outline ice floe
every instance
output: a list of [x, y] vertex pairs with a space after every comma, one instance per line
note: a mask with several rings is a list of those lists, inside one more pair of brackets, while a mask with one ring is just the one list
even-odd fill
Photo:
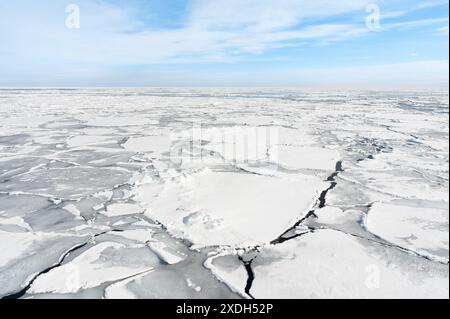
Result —
[[[327, 183], [316, 177], [303, 175], [287, 178], [282, 178], [227, 172], [214, 172], [208, 170], [197, 174], [183, 178], [178, 182], [162, 185], [145, 185], [138, 188], [138, 199], [147, 204], [148, 216], [156, 219], [168, 227], [169, 231], [182, 235], [197, 245], [211, 246], [218, 245], [256, 245], [268, 242], [294, 223], [298, 219], [302, 218], [315, 201], [322, 189], [327, 187]], [[162, 188], [158, 193], [154, 188]]]
[[421, 203], [415, 203], [415, 206], [399, 203], [375, 203], [369, 212], [366, 222], [368, 230], [392, 243], [405, 247], [431, 257], [448, 261], [449, 235], [449, 212], [448, 207], [427, 207]]
[[159, 259], [147, 249], [143, 248], [128, 248], [123, 244], [108, 242], [102, 242], [83, 253], [70, 262], [47, 273], [40, 276], [31, 286], [30, 293], [46, 293], [50, 292], [61, 293], [73, 293], [83, 289], [90, 288], [98, 286], [107, 281], [114, 281], [128, 277], [147, 271], [153, 267], [159, 265]]
[[320, 298], [448, 298], [449, 149], [448, 92], [375, 92], [300, 90], [285, 88], [267, 89], [187, 88], [99, 89], [0, 90], [0, 289], [0, 298]]
[[[323, 230], [315, 233], [305, 235], [282, 244], [263, 248], [251, 264], [255, 277], [251, 287], [251, 295], [256, 298], [427, 298], [431, 297], [442, 298], [448, 298], [449, 293], [448, 284], [448, 265], [436, 265], [430, 261], [419, 257], [406, 255], [389, 248], [358, 239], [340, 232], [329, 230]], [[241, 294], [246, 295], [244, 291], [247, 274], [241, 270], [237, 270], [237, 258], [227, 257], [219, 257], [210, 262], [209, 266], [218, 277], [239, 287]], [[228, 263], [224, 258], [232, 258]]]

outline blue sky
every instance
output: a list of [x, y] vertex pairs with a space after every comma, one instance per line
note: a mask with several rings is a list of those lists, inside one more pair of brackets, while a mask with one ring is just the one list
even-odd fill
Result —
[[[413, 0], [162, 0], [16, 0], [0, 2], [0, 86], [227, 86], [382, 87], [442, 87], [448, 85], [448, 1], [434, 0], [417, 1]], [[72, 21], [77, 21], [77, 13], [66, 8], [72, 3], [79, 9], [79, 26]], [[379, 10], [379, 26], [375, 17]]]

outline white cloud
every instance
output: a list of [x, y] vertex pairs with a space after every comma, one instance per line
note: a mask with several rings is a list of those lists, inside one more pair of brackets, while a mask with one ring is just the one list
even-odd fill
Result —
[[[81, 29], [71, 31], [65, 27], [65, 1], [34, 1], [18, 0], [13, 2], [0, 2], [0, 70], [5, 78], [49, 76], [53, 74], [60, 77], [87, 78], [90, 71], [92, 77], [113, 77], [109, 69], [119, 70], [130, 65], [191, 64], [216, 62], [229, 63], [248, 59], [255, 60], [255, 55], [261, 55], [273, 49], [293, 47], [309, 44], [329, 45], [336, 42], [362, 36], [371, 31], [366, 28], [364, 19], [367, 0], [270, 0], [192, 0], [186, 10], [186, 17], [180, 26], [163, 29], [148, 28], [135, 16], [138, 8], [129, 6], [114, 6], [101, 1], [77, 0], [81, 10]], [[446, 18], [383, 23], [384, 30], [412, 28], [423, 26], [435, 26], [440, 23], [449, 22]], [[348, 18], [346, 23], [330, 22], [330, 17], [346, 14], [359, 19]], [[436, 34], [448, 34], [448, 26], [435, 29]], [[316, 78], [303, 69], [303, 74]], [[314, 70], [321, 74], [326, 71]], [[380, 5], [386, 2], [379, 0]]]
[[419, 9], [426, 9], [435, 7], [443, 5], [448, 4], [448, 0], [430, 0], [426, 1], [423, 1], [415, 6], [414, 8]]
[[[17, 17], [5, 15], [0, 22], [0, 41], [5, 43], [1, 46], [16, 49], [16, 59], [44, 61], [50, 57], [62, 63], [129, 64], [153, 64], [186, 62], [197, 63], [220, 61], [227, 62], [234, 61], [247, 54], [260, 54], [272, 49], [290, 46], [293, 41], [318, 39], [323, 40], [341, 40], [361, 33], [361, 25], [337, 24], [318, 24], [307, 27], [297, 25], [304, 20], [311, 18], [321, 18], [357, 10], [364, 12], [364, 7], [368, 0], [322, 0], [316, 1], [294, 0], [231, 0], [227, 1], [209, 0], [193, 0], [188, 7], [186, 22], [184, 26], [175, 29], [145, 30], [136, 31], [139, 25], [134, 15], [135, 10], [109, 5], [96, 1], [79, 0], [81, 15], [81, 28], [77, 30], [69, 30], [64, 27], [65, 12], [63, 7], [41, 6], [34, 4], [31, 8], [19, 7], [23, 21], [14, 33], [9, 31], [16, 22]], [[18, 2], [29, 5], [26, 1]]]
[[[251, 71], [237, 71], [195, 72], [183, 71], [145, 72], [136, 80], [151, 85], [168, 85], [183, 86], [188, 78], [191, 85], [204, 86], [207, 82], [209, 86], [271, 86], [275, 84], [279, 86], [291, 86], [323, 88], [329, 87], [363, 89], [367, 88], [376, 89], [444, 89], [448, 87], [449, 79], [448, 72], [449, 60], [432, 60], [401, 63], [374, 65], [318, 68], [267, 69]], [[158, 79], [157, 83], [152, 81], [154, 78]], [[134, 83], [127, 83], [133, 86]]]
[[449, 26], [447, 26], [449, 25], [437, 28], [434, 30], [436, 35], [441, 36], [448, 37], [449, 35]]
[[422, 19], [407, 21], [398, 22], [392, 23], [382, 24], [382, 28], [385, 30], [396, 29], [407, 29], [421, 27], [432, 26], [437, 24], [448, 23], [448, 18], [431, 18], [429, 19]]
[[230, 0], [226, 1], [218, 0], [194, 0], [190, 7], [190, 24], [201, 28], [212, 29], [236, 29], [243, 30], [247, 32], [268, 32], [294, 26], [308, 18], [322, 18], [358, 10], [364, 11], [365, 6], [371, 1], [365, 0], [317, 0], [313, 1], [303, 0]]

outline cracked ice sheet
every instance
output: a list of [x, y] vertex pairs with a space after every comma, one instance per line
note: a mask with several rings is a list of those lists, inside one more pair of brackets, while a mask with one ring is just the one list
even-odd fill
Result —
[[152, 153], [152, 156], [157, 157], [161, 157], [161, 153], [170, 152], [171, 141], [170, 136], [166, 136], [162, 135], [163, 136], [154, 136], [134, 137], [130, 138], [123, 146], [126, 150], [135, 152], [144, 153]]
[[160, 267], [156, 269], [111, 285], [105, 289], [105, 297], [109, 299], [119, 299], [123, 298], [130, 299], [140, 298], [149, 299], [231, 299], [238, 299], [240, 296], [231, 291], [214, 277], [209, 270], [203, 267], [204, 257], [200, 254], [195, 252], [191, 252], [191, 257], [176, 264], [165, 267]]
[[[326, 195], [327, 207], [316, 212], [319, 218], [307, 222], [315, 227], [332, 227], [339, 230], [373, 238], [359, 223], [369, 203], [391, 201], [400, 196], [406, 201], [395, 205], [439, 209], [448, 204], [448, 91], [442, 94], [392, 93], [348, 93], [341, 94], [305, 92], [301, 93], [282, 90], [258, 92], [244, 91], [229, 93], [230, 89], [178, 91], [172, 90], [103, 89], [68, 92], [45, 90], [34, 93], [17, 91], [13, 93], [0, 91], [0, 178], [3, 192], [0, 196], [0, 231], [27, 236], [30, 229], [43, 236], [34, 245], [23, 250], [20, 241], [13, 241], [14, 236], [6, 237], [5, 245], [17, 246], [17, 253], [21, 252], [7, 271], [0, 271], [3, 278], [0, 286], [11, 283], [11, 293], [22, 287], [29, 277], [56, 263], [64, 253], [79, 241], [83, 241], [92, 234], [110, 230], [111, 223], [119, 230], [108, 237], [121, 243], [146, 245], [168, 264], [183, 264], [179, 268], [155, 272], [139, 285], [129, 282], [135, 296], [160, 296], [152, 286], [162, 275], [171, 285], [160, 294], [169, 296], [180, 285], [179, 297], [198, 296], [197, 287], [201, 287], [200, 296], [213, 296], [216, 292], [205, 287], [214, 283], [201, 283], [194, 275], [184, 276], [186, 253], [145, 231], [133, 231], [133, 227], [149, 227], [143, 224], [127, 227], [136, 219], [134, 215], [121, 215], [136, 212], [131, 206], [115, 211], [120, 216], [108, 217], [101, 213], [112, 203], [133, 203], [131, 185], [126, 196], [119, 187], [110, 198], [91, 197], [97, 192], [130, 182], [131, 174], [141, 181], [142, 175], [163, 185], [177, 182], [177, 176], [192, 174], [191, 168], [218, 167], [216, 156], [208, 163], [203, 158], [189, 166], [189, 161], [171, 171], [161, 165], [170, 153], [171, 139], [181, 130], [190, 130], [193, 121], [201, 119], [206, 134], [215, 127], [236, 136], [240, 128], [245, 127], [251, 132], [257, 127], [278, 129], [278, 144], [285, 149], [281, 157], [284, 169], [269, 165], [257, 167], [236, 163], [240, 167], [261, 174], [289, 178], [298, 173], [289, 169], [298, 167], [301, 173], [310, 173], [311, 168], [334, 170], [333, 151], [342, 156], [344, 171], [337, 179], [338, 185]], [[398, 224], [398, 233], [382, 234], [389, 225], [380, 226], [382, 213], [367, 215], [378, 224], [371, 230], [395, 244], [404, 231], [413, 232], [417, 238], [409, 249], [448, 257], [448, 245], [444, 250], [424, 247], [441, 245], [442, 234], [436, 235], [436, 223], [449, 223], [433, 213], [425, 221], [433, 227], [428, 227], [422, 222], [413, 224], [407, 216], [389, 216], [385, 218]], [[170, 202], [159, 201], [158, 212], [187, 208], [196, 210], [188, 187], [172, 187], [173, 194], [164, 193]], [[316, 159], [308, 162], [301, 154], [291, 151], [305, 149], [330, 151], [329, 160]], [[235, 168], [232, 162], [234, 154], [225, 153], [220, 170], [225, 171]], [[244, 267], [237, 260], [241, 273], [235, 287], [243, 289], [247, 278]], [[212, 148], [220, 153], [221, 140], [214, 137], [202, 149]], [[67, 238], [47, 240], [42, 232], [67, 234]], [[266, 154], [253, 151], [250, 161], [260, 160]], [[187, 217], [188, 222], [202, 221], [202, 214]], [[186, 233], [178, 232], [183, 237], [200, 225], [189, 227], [183, 223]], [[207, 277], [200, 262], [191, 267]], [[168, 227], [175, 234], [177, 229], [167, 217]], [[55, 204], [55, 196], [72, 201]], [[91, 295], [90, 289], [83, 290], [74, 296]], [[256, 225], [263, 224], [266, 216], [255, 218]], [[177, 218], [192, 213], [180, 209]], [[211, 217], [209, 226], [222, 226]], [[370, 156], [375, 158], [356, 163], [357, 159]], [[133, 158], [136, 152], [143, 153], [135, 156], [143, 165], [137, 165]], [[412, 105], [397, 107], [402, 99]], [[64, 261], [69, 262], [78, 255], [77, 251]], [[320, 172], [321, 179], [329, 175], [328, 171]], [[428, 200], [426, 204], [419, 204], [417, 198]], [[85, 226], [79, 214], [90, 221]], [[298, 219], [304, 213], [298, 207]], [[376, 152], [377, 147], [384, 147], [381, 153]], [[245, 191], [246, 183], [237, 187]], [[138, 172], [131, 165], [144, 169]], [[284, 218], [284, 212], [275, 211]], [[219, 197], [219, 204], [226, 200]], [[223, 233], [226, 229], [216, 229]]]
[[68, 147], [79, 147], [83, 146], [100, 144], [111, 143], [116, 143], [117, 139], [108, 136], [92, 135], [79, 135], [69, 138], [66, 143]]
[[88, 236], [73, 236], [61, 234], [47, 234], [38, 232], [34, 233], [29, 232], [25, 233], [13, 233], [0, 231], [0, 268], [0, 297], [18, 292], [25, 287], [29, 280], [43, 270], [58, 263], [63, 254], [75, 246], [85, 242]]
[[106, 209], [107, 210], [102, 213], [108, 217], [121, 216], [140, 214], [143, 213], [143, 209], [137, 205], [133, 204], [123, 203], [113, 203], [115, 204], [108, 205]]
[[[321, 230], [314, 233], [310, 233], [278, 245], [264, 247], [253, 261], [252, 266], [255, 277], [250, 293], [256, 298], [418, 298], [449, 298], [449, 271], [447, 265], [437, 263], [387, 247], [356, 238], [343, 233], [331, 230]], [[238, 267], [238, 259], [219, 255], [210, 259], [207, 265], [219, 279], [232, 283], [235, 288], [240, 289], [240, 294], [245, 295], [244, 288], [247, 277], [245, 272]]]
[[388, 241], [403, 247], [410, 249], [419, 253], [444, 262], [448, 262], [449, 252], [449, 214], [448, 207], [443, 209], [433, 208], [421, 206], [414, 206], [397, 203], [375, 203], [370, 211], [366, 220], [366, 226], [369, 231], [379, 236]]
[[236, 246], [251, 246], [269, 242], [277, 237], [305, 214], [312, 206], [321, 191], [326, 188], [329, 184], [316, 177], [298, 174], [294, 177], [287, 178], [270, 177], [257, 175], [226, 172], [215, 172], [208, 169], [202, 172], [182, 178], [177, 182], [167, 182], [163, 185], [157, 184], [140, 185], [137, 190], [137, 199], [147, 204], [147, 215], [163, 223], [171, 233], [189, 240], [199, 246], [229, 245]]
[[120, 243], [110, 242], [103, 242], [96, 245], [75, 258], [70, 262], [38, 277], [31, 287], [29, 293], [33, 294], [46, 293], [75, 293], [83, 289], [92, 288], [100, 285], [105, 282], [111, 281], [115, 281], [139, 274], [150, 270], [160, 265], [160, 259], [150, 250], [144, 246], [130, 247]]
[[281, 145], [277, 145], [270, 149], [269, 153], [272, 160], [290, 169], [312, 169], [333, 171], [340, 158], [338, 151], [316, 147], [297, 147]]
[[99, 127], [110, 127], [131, 126], [138, 126], [156, 124], [158, 123], [153, 120], [143, 118], [139, 116], [112, 116], [110, 117], [104, 117], [91, 119], [86, 122], [86, 125], [90, 126]]
[[87, 168], [70, 167], [63, 169], [52, 169], [44, 170], [42, 169], [31, 171], [22, 175], [12, 177], [0, 185], [0, 191], [9, 192], [13, 192], [19, 190], [29, 193], [40, 194], [49, 197], [53, 196], [58, 198], [73, 199], [78, 199], [112, 187], [123, 182], [131, 177], [131, 173], [122, 170], [101, 168]]
[[341, 174], [340, 177], [348, 181], [360, 183], [362, 186], [374, 191], [397, 198], [412, 199], [410, 200], [420, 199], [434, 201], [448, 202], [448, 184], [444, 185], [428, 182], [418, 171], [389, 170], [387, 167], [385, 170], [372, 171], [351, 169]]

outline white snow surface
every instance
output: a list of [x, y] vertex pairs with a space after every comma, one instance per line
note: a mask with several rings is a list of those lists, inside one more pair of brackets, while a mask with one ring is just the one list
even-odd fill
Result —
[[[315, 201], [321, 190], [327, 187], [327, 183], [314, 176], [298, 175], [288, 178], [282, 178], [227, 172], [214, 172], [207, 170], [188, 177], [182, 177], [180, 181], [167, 183], [163, 185], [144, 185], [138, 188], [139, 200], [146, 203], [149, 212], [147, 216], [155, 218], [167, 226], [170, 232], [186, 237], [198, 246], [230, 245], [238, 247], [242, 247], [263, 244], [271, 241], [292, 225], [306, 213]], [[160, 188], [160, 192], [155, 192], [155, 188]]]
[[[368, 91], [276, 89], [180, 88], [74, 89], [0, 89], [0, 297], [35, 298], [383, 298], [448, 298], [449, 218], [449, 113], [448, 91]], [[249, 269], [255, 276], [249, 281]]]
[[377, 235], [391, 242], [403, 247], [409, 248], [427, 256], [439, 258], [444, 262], [448, 259], [449, 233], [449, 214], [448, 209], [424, 207], [418, 207], [406, 205], [386, 203], [375, 203], [368, 216], [366, 223], [368, 230]]
[[[323, 230], [278, 245], [265, 247], [252, 263], [255, 279], [251, 292], [253, 297], [258, 298], [378, 298], [426, 298], [432, 295], [438, 298], [448, 298], [448, 267], [443, 265], [434, 269], [431, 262], [416, 257], [414, 264], [409, 264], [390, 249], [379, 245], [368, 246], [364, 241], [333, 230]], [[244, 272], [235, 270], [231, 267], [226, 267], [214, 260], [208, 265], [223, 281], [235, 283], [244, 281], [246, 277]]]

